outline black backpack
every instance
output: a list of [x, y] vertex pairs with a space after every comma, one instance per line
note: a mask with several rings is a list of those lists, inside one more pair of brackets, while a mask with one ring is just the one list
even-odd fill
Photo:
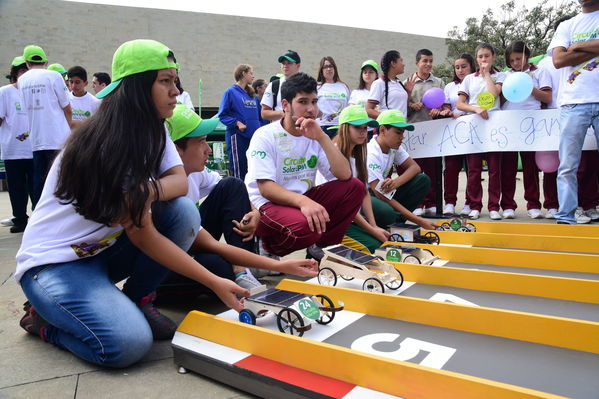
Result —
[[280, 79], [277, 79], [272, 82], [273, 103], [272, 109], [275, 110], [275, 108], [277, 104], [278, 95], [280, 84]]

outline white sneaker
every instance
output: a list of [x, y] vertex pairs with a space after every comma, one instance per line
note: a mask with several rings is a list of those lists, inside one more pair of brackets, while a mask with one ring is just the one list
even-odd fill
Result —
[[460, 213], [460, 215], [464, 216], [468, 216], [471, 212], [472, 210], [469, 205], [464, 205]]
[[455, 213], [455, 208], [454, 204], [446, 204], [443, 210], [443, 215], [446, 216], [453, 216]]
[[251, 273], [249, 269], [246, 269], [246, 271], [239, 275], [235, 278], [235, 283], [243, 288], [250, 290], [253, 288], [257, 287], [262, 285]]
[[0, 225], [7, 227], [10, 227], [14, 225], [13, 220], [12, 218], [7, 218], [9, 219], [4, 219], [0, 220]]
[[[503, 211], [503, 218], [506, 219], [514, 219], [515, 217], [515, 211], [512, 209], [507, 209]], [[539, 212], [540, 214], [540, 211]]]
[[584, 210], [584, 214], [590, 218], [591, 218], [592, 221], [596, 221], [599, 220], [599, 213], [596, 208], [592, 208], [585, 211]]
[[[527, 212], [529, 217], [533, 219], [538, 219], [543, 217], [540, 209], [531, 209]], [[504, 213], [504, 218], [505, 216], [505, 211]]]
[[489, 214], [490, 219], [494, 220], [498, 220], [502, 219], [501, 214], [497, 211], [490, 211]]
[[413, 214], [416, 216], [420, 216], [418, 217], [422, 216], [423, 212], [423, 208], [417, 208], [415, 210], [414, 208]]
[[436, 207], [431, 207], [429, 208], [425, 208], [423, 214], [426, 216], [435, 216], [436, 214]]
[[478, 210], [471, 210], [468, 215], [469, 218], [474, 220], [479, 218], [480, 216], [480, 211]]
[[578, 224], [587, 224], [591, 222], [591, 218], [587, 216], [583, 213], [579, 214], [577, 213], [575, 217], [577, 225]]
[[554, 219], [557, 217], [555, 216], [558, 211], [559, 210], [555, 208], [551, 208], [546, 212], [545, 217], [547, 219]]

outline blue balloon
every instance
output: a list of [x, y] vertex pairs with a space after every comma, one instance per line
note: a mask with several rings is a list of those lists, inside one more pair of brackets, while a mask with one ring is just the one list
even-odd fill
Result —
[[503, 83], [502, 88], [503, 96], [509, 101], [515, 103], [521, 102], [527, 99], [531, 95], [533, 88], [533, 82], [531, 77], [527, 73], [521, 72], [510, 73]]

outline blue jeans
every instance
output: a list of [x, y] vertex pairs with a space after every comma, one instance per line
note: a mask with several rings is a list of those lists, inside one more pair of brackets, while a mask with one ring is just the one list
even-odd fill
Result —
[[[155, 290], [169, 270], [144, 255], [123, 233], [111, 247], [94, 256], [69, 262], [36, 267], [26, 272], [20, 282], [25, 295], [41, 316], [52, 325], [45, 332], [46, 340], [92, 363], [108, 367], [126, 367], [142, 358], [151, 347], [153, 339], [150, 327], [136, 304], [140, 298]], [[155, 226], [161, 233], [185, 251], [189, 249], [197, 234], [200, 224], [200, 217], [194, 204], [184, 196], [170, 201], [155, 203], [152, 207], [152, 215]], [[129, 276], [122, 292], [115, 287], [115, 283]]]
[[589, 126], [593, 127], [596, 140], [599, 145], [599, 103], [590, 103], [586, 104], [571, 104], [562, 106], [560, 114], [560, 123], [561, 129], [559, 147], [560, 164], [558, 169], [557, 186], [559, 205], [559, 211], [556, 215], [557, 220], [572, 224], [576, 224], [575, 212], [578, 205], [578, 190], [577, 173], [580, 162], [583, 144]]

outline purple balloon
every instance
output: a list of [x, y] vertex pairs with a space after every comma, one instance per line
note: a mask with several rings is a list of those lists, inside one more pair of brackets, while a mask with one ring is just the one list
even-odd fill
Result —
[[431, 109], [441, 107], [445, 102], [445, 95], [443, 90], [439, 88], [429, 88], [424, 94], [422, 98], [422, 103], [427, 107]]

